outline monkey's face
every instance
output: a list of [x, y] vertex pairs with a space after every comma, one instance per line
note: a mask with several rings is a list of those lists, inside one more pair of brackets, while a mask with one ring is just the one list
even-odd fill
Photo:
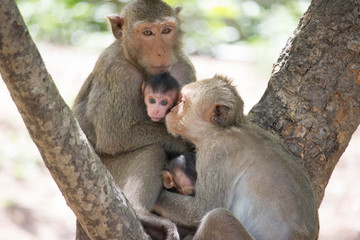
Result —
[[192, 83], [192, 84], [185, 85], [181, 91], [178, 104], [174, 107], [166, 117], [166, 125], [169, 132], [175, 136], [179, 135], [191, 141], [195, 144], [200, 137], [211, 127], [211, 123], [204, 120], [204, 115], [206, 111], [209, 107], [210, 102], [202, 101], [199, 97], [199, 92], [197, 92], [196, 84]]
[[169, 70], [176, 60], [176, 46], [178, 45], [177, 32], [177, 26], [174, 18], [167, 18], [167, 20], [151, 22], [140, 21], [134, 24], [134, 34], [125, 41], [129, 41], [128, 46], [128, 51], [132, 59], [137, 62], [137, 64], [144, 68], [147, 73], [151, 75], [159, 74]]
[[240, 126], [243, 120], [243, 102], [230, 80], [222, 76], [216, 75], [212, 78], [198, 81], [185, 85], [182, 89], [179, 103], [173, 108], [166, 118], [166, 123], [168, 131], [174, 135], [179, 135], [191, 141], [196, 145], [202, 139], [210, 134], [213, 134], [226, 128], [233, 126]]
[[152, 121], [159, 122], [163, 122], [165, 118], [166, 115], [171, 107], [174, 106], [176, 100], [178, 96], [178, 92], [175, 90], [170, 91], [164, 94], [156, 92], [153, 91], [151, 87], [146, 87], [144, 91], [144, 99], [146, 106], [148, 115], [151, 119]]
[[185, 95], [181, 92], [177, 105], [171, 109], [171, 111], [167, 114], [166, 119], [166, 123], [167, 129], [171, 134], [175, 136], [179, 135], [184, 136], [186, 131], [184, 124], [184, 120], [183, 118], [187, 112], [189, 107], [189, 103], [185, 100]]

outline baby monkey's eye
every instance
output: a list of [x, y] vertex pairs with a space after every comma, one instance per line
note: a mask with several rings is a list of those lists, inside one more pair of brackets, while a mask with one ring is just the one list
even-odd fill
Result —
[[154, 98], [149, 98], [148, 102], [151, 104], [154, 104], [156, 102]]
[[162, 100], [161, 103], [161, 105], [166, 106], [168, 103], [168, 101], [166, 100]]

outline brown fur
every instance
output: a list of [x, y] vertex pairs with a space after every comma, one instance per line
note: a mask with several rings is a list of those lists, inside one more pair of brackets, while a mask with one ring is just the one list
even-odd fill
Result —
[[[181, 136], [193, 142], [196, 146], [196, 168], [198, 176], [196, 184], [196, 196], [192, 197], [162, 191], [154, 207], [155, 211], [177, 223], [187, 226], [198, 226], [203, 217], [202, 223], [194, 239], [206, 239], [203, 234], [222, 234], [223, 239], [287, 239], [316, 239], [318, 234], [318, 214], [309, 180], [302, 168], [275, 137], [248, 122], [242, 112], [243, 102], [229, 80], [221, 76], [215, 76], [214, 78], [195, 82], [184, 86], [181, 92], [182, 100], [166, 117], [167, 128], [172, 134]], [[221, 211], [226, 219], [230, 215], [221, 210], [215, 214], [218, 221], [213, 221], [212, 214], [204, 215], [210, 211], [219, 208], [226, 208], [239, 220], [234, 223], [228, 222], [228, 228], [219, 227], [219, 222], [223, 221]], [[237, 236], [229, 236], [226, 229], [233, 229], [239, 232]]]
[[[189, 150], [189, 144], [168, 134], [164, 124], [154, 123], [148, 118], [142, 96], [141, 85], [144, 80], [155, 74], [168, 71], [179, 81], [180, 85], [190, 82], [195, 81], [195, 71], [189, 60], [182, 51], [182, 32], [179, 24], [178, 9], [173, 9], [163, 1], [157, 0], [137, 0], [131, 2], [122, 12], [121, 16], [110, 16], [109, 18], [116, 41], [105, 50], [99, 58], [92, 73], [88, 77], [75, 100], [73, 111], [81, 127], [88, 139], [132, 204], [140, 220], [146, 225], [153, 223], [160, 226], [164, 226], [168, 233], [168, 239], [177, 239], [175, 225], [170, 221], [148, 214], [162, 187], [161, 174], [166, 158], [166, 153], [181, 153]], [[144, 26], [153, 31], [149, 38], [143, 34], [145, 30], [138, 27]], [[141, 8], [141, 12], [132, 10]], [[166, 30], [169, 26], [171, 31]]]

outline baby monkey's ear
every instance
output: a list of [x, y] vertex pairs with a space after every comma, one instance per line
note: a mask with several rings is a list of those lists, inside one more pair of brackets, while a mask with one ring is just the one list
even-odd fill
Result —
[[162, 174], [163, 184], [166, 189], [170, 189], [174, 187], [175, 186], [174, 181], [172, 175], [169, 171], [163, 171]]

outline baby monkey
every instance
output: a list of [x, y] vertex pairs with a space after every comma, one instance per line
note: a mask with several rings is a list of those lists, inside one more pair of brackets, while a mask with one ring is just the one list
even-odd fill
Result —
[[[178, 97], [180, 90], [180, 86], [176, 79], [169, 74], [169, 71], [161, 74], [155, 75], [144, 82], [142, 88], [148, 116], [155, 122], [164, 122], [165, 116], [177, 102]], [[167, 165], [167, 167], [162, 174], [164, 188], [186, 195], [193, 196], [195, 193], [195, 184], [197, 176], [195, 165], [195, 153], [187, 152], [171, 159]]]
[[[164, 123], [166, 115], [177, 103], [180, 90], [180, 86], [178, 82], [169, 72], [166, 72], [161, 74], [155, 75], [143, 82], [142, 87], [142, 91], [147, 113], [151, 120], [155, 122]], [[195, 185], [197, 174], [195, 167], [195, 154], [190, 152], [186, 152], [175, 157], [169, 154], [167, 159], [171, 159], [166, 165], [166, 166], [162, 173], [163, 186], [170, 191], [190, 196], [195, 196]], [[146, 229], [153, 239], [164, 239], [164, 235], [155, 228], [147, 227]], [[181, 228], [177, 225], [182, 240], [183, 239], [187, 239], [187, 236], [192, 236], [195, 232], [193, 229]]]
[[[146, 108], [147, 114], [152, 121], [164, 124], [166, 115], [177, 103], [180, 90], [180, 85], [176, 79], [168, 72], [155, 75], [144, 81], [141, 88]], [[195, 154], [190, 152], [186, 152], [176, 156], [172, 154], [168, 154], [168, 159], [172, 159], [167, 162], [166, 166], [162, 173], [163, 186], [170, 191], [190, 196], [195, 196], [195, 184], [197, 176], [195, 165]], [[155, 228], [147, 226], [146, 231], [151, 235], [152, 239], [164, 239], [162, 232]], [[195, 230], [178, 227], [181, 238], [193, 235]]]
[[171, 159], [168, 164], [166, 170], [162, 171], [163, 184], [166, 189], [170, 189], [181, 194], [191, 196], [195, 196], [195, 183], [197, 178], [197, 174], [195, 166], [195, 154], [191, 152], [187, 152], [182, 154], [181, 154], [176, 157]]
[[177, 102], [178, 97], [180, 90], [180, 86], [178, 82], [175, 78], [171, 76], [169, 72], [166, 72], [161, 74], [155, 75], [147, 80], [143, 83], [142, 88], [148, 116], [155, 122], [164, 122], [165, 116]]

